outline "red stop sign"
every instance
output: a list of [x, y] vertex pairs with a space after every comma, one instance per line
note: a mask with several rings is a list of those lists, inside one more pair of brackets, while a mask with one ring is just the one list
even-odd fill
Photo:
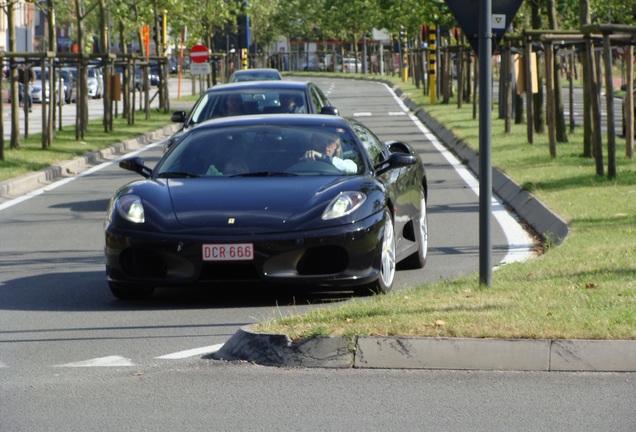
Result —
[[197, 63], [203, 63], [208, 61], [209, 57], [209, 53], [208, 49], [205, 45], [201, 44], [195, 44], [190, 50], [190, 58], [192, 62]]

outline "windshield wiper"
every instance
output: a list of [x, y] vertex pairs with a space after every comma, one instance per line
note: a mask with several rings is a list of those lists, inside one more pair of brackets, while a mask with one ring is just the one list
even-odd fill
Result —
[[193, 174], [185, 172], [164, 172], [157, 174], [158, 179], [159, 178], [197, 178], [202, 176], [194, 174]]
[[262, 171], [258, 172], [254, 172], [246, 173], [232, 175], [229, 177], [280, 177], [297, 176], [298, 174], [293, 173], [279, 172]]

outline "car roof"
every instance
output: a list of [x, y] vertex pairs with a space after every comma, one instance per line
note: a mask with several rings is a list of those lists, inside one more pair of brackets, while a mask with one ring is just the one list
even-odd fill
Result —
[[265, 114], [263, 115], [252, 115], [232, 116], [224, 117], [208, 120], [197, 125], [193, 130], [199, 130], [203, 128], [212, 128], [230, 126], [274, 125], [294, 125], [317, 126], [342, 127], [349, 127], [354, 120], [338, 116], [318, 114], [285, 114], [269, 115]]
[[222, 91], [222, 92], [234, 90], [248, 89], [281, 90], [303, 90], [310, 86], [310, 82], [289, 81], [277, 80], [271, 81], [247, 81], [230, 83], [220, 84], [212, 87], [207, 90], [207, 92], [213, 92]]
[[250, 69], [247, 69], [237, 70], [233, 72], [233, 75], [251, 74], [254, 73], [270, 73], [275, 75], [279, 73], [277, 69], [269, 68], [254, 68]]

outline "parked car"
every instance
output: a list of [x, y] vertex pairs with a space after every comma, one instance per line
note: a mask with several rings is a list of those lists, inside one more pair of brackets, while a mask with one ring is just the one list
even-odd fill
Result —
[[63, 67], [58, 70], [63, 83], [64, 98], [66, 104], [72, 101], [73, 92], [73, 88], [76, 84], [76, 80], [77, 69], [74, 67]]
[[[49, 74], [49, 68], [45, 69], [44, 74], [41, 67], [37, 66], [32, 67], [35, 78], [34, 82], [29, 87], [31, 94], [32, 102], [37, 102], [50, 101]], [[64, 83], [62, 83], [62, 87], [60, 90], [60, 98], [58, 98], [58, 103], [64, 103], [65, 99], [65, 93]], [[56, 86], [59, 86], [59, 76], [56, 80]]]
[[[100, 66], [96, 66], [90, 65], [87, 69], [88, 78], [87, 79], [87, 89], [89, 98], [98, 99], [102, 98], [104, 95], [104, 80], [102, 71]], [[74, 103], [77, 101], [78, 93], [77, 87], [79, 80], [77, 76], [76, 77], [77, 71], [75, 68], [69, 68], [72, 72], [75, 78], [69, 92], [69, 101]]]
[[344, 58], [343, 61], [342, 68], [342, 72], [347, 73], [362, 73], [362, 64], [360, 60], [356, 60], [355, 58]]
[[97, 66], [88, 66], [88, 79], [87, 83], [88, 87], [88, 96], [91, 98], [98, 99], [104, 96], [104, 89], [103, 76], [102, 72], [101, 67]]
[[256, 69], [237, 70], [233, 72], [228, 81], [229, 82], [253, 81], [274, 80], [282, 80], [282, 77], [280, 73], [277, 69], [267, 68], [254, 68]]
[[313, 56], [308, 59], [303, 57], [304, 62], [301, 65], [301, 71], [323, 71], [326, 69], [325, 62], [323, 57], [319, 57]]
[[146, 83], [151, 86], [159, 87], [160, 83], [160, 75], [158, 70], [155, 66], [155, 68], [148, 67], [147, 69], [148, 78], [146, 82], [142, 78], [142, 71], [146, 68], [137, 68], [135, 75], [135, 88], [139, 91], [144, 91]]
[[[326, 115], [258, 115], [228, 117], [211, 120], [187, 131], [152, 169], [139, 156], [123, 160], [119, 166], [145, 177], [118, 188], [110, 202], [105, 218], [105, 259], [107, 278], [112, 294], [121, 299], [149, 297], [157, 287], [182, 287], [197, 284], [225, 287], [230, 283], [260, 282], [371, 292], [388, 292], [392, 288], [397, 264], [402, 263], [405, 268], [421, 268], [426, 264], [428, 246], [427, 201], [427, 177], [418, 153], [405, 142], [382, 142], [367, 127], [353, 119]], [[325, 146], [320, 154], [316, 143], [325, 139], [335, 151], [330, 157]], [[348, 168], [339, 168], [338, 162], [347, 162]]]
[[206, 91], [195, 104], [189, 114], [184, 110], [174, 112], [171, 118], [173, 122], [183, 123], [183, 127], [178, 130], [166, 143], [169, 148], [183, 132], [196, 125], [212, 118], [228, 116], [226, 102], [232, 94], [240, 96], [243, 108], [240, 114], [275, 114], [290, 110], [281, 102], [287, 97], [295, 100], [293, 113], [325, 114], [338, 115], [338, 110], [332, 105], [319, 87], [311, 82], [300, 82], [277, 80], [271, 81], [252, 81], [231, 83], [214, 86]]

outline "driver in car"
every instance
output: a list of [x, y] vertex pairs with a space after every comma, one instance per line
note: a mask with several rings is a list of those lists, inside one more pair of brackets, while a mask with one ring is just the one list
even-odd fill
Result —
[[310, 160], [323, 161], [331, 164], [339, 170], [345, 173], [357, 173], [357, 165], [352, 159], [343, 159], [340, 138], [336, 135], [329, 135], [320, 133], [322, 134], [314, 134], [312, 141], [313, 149], [306, 152], [303, 158], [305, 160]]

